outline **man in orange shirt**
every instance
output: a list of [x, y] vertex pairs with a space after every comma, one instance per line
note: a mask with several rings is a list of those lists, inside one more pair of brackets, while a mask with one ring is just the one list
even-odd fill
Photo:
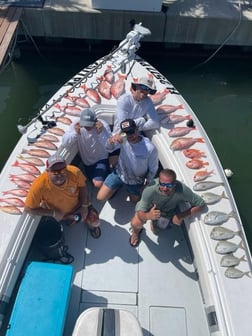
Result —
[[98, 213], [90, 203], [86, 183], [86, 178], [78, 167], [67, 165], [63, 157], [56, 153], [49, 158], [47, 162], [47, 167], [46, 171], [36, 178], [31, 187], [25, 202], [25, 211], [32, 215], [46, 216], [50, 216], [56, 219], [57, 221], [66, 220], [73, 222], [76, 215], [80, 215], [82, 221], [87, 223], [89, 231], [94, 238], [100, 238], [101, 233]]

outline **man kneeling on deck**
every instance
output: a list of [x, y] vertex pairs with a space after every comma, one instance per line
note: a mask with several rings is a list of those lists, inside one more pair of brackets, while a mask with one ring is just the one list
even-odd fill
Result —
[[25, 210], [32, 215], [46, 216], [50, 216], [54, 218], [58, 221], [67, 221], [71, 223], [75, 222], [78, 215], [78, 221], [81, 220], [86, 223], [93, 238], [99, 238], [101, 234], [99, 218], [98, 213], [89, 200], [86, 182], [86, 178], [80, 170], [80, 169], [72, 165], [67, 165], [63, 157], [56, 153], [50, 157], [47, 162], [47, 170], [35, 179], [30, 189], [25, 202]]
[[[170, 169], [165, 169], [160, 172], [158, 179], [155, 179], [155, 184], [147, 187], [144, 190], [140, 201], [136, 205], [136, 212], [131, 221], [132, 234], [130, 238], [130, 245], [134, 247], [138, 247], [140, 240], [140, 235], [143, 229], [143, 225], [147, 220], [151, 220], [151, 230], [156, 234], [159, 229], [166, 229], [174, 225], [180, 225], [186, 217], [196, 214], [203, 210], [205, 203], [203, 199], [184, 184], [176, 179], [176, 173]], [[185, 211], [181, 212], [179, 209], [180, 202], [188, 202], [191, 207]]]

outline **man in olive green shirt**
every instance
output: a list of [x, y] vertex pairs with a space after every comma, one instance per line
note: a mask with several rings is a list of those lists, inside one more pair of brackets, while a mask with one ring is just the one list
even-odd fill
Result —
[[[136, 211], [131, 221], [132, 233], [130, 240], [131, 246], [136, 247], [140, 241], [140, 235], [142, 231], [144, 223], [148, 220], [152, 221], [151, 225], [153, 232], [157, 227], [163, 229], [164, 229], [173, 224], [180, 226], [184, 218], [201, 212], [205, 205], [204, 200], [198, 195], [191, 190], [191, 189], [181, 182], [176, 180], [176, 173], [170, 169], [165, 169], [160, 172], [158, 179], [155, 179], [155, 183], [144, 190], [140, 201], [136, 205]], [[190, 208], [185, 211], [181, 212], [179, 208], [181, 202], [186, 202], [190, 204]]]

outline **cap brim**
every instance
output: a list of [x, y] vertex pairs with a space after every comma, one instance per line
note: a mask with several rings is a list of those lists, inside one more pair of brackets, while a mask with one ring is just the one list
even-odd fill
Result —
[[80, 122], [80, 127], [93, 127], [95, 123], [93, 120], [93, 122], [89, 121], [84, 121], [86, 122]]

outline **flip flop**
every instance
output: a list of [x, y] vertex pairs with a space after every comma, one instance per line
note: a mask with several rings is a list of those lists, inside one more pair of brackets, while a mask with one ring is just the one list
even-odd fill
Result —
[[96, 227], [94, 228], [88, 228], [89, 231], [91, 235], [94, 239], [98, 239], [101, 235], [101, 231], [100, 227]]
[[[141, 234], [143, 230], [144, 229], [141, 229], [137, 232], [139, 233], [135, 233], [137, 237], [137, 241], [134, 245], [131, 241], [132, 235], [130, 235], [129, 240], [129, 244], [133, 247], [138, 247], [141, 240]], [[133, 230], [132, 231], [133, 233]]]

